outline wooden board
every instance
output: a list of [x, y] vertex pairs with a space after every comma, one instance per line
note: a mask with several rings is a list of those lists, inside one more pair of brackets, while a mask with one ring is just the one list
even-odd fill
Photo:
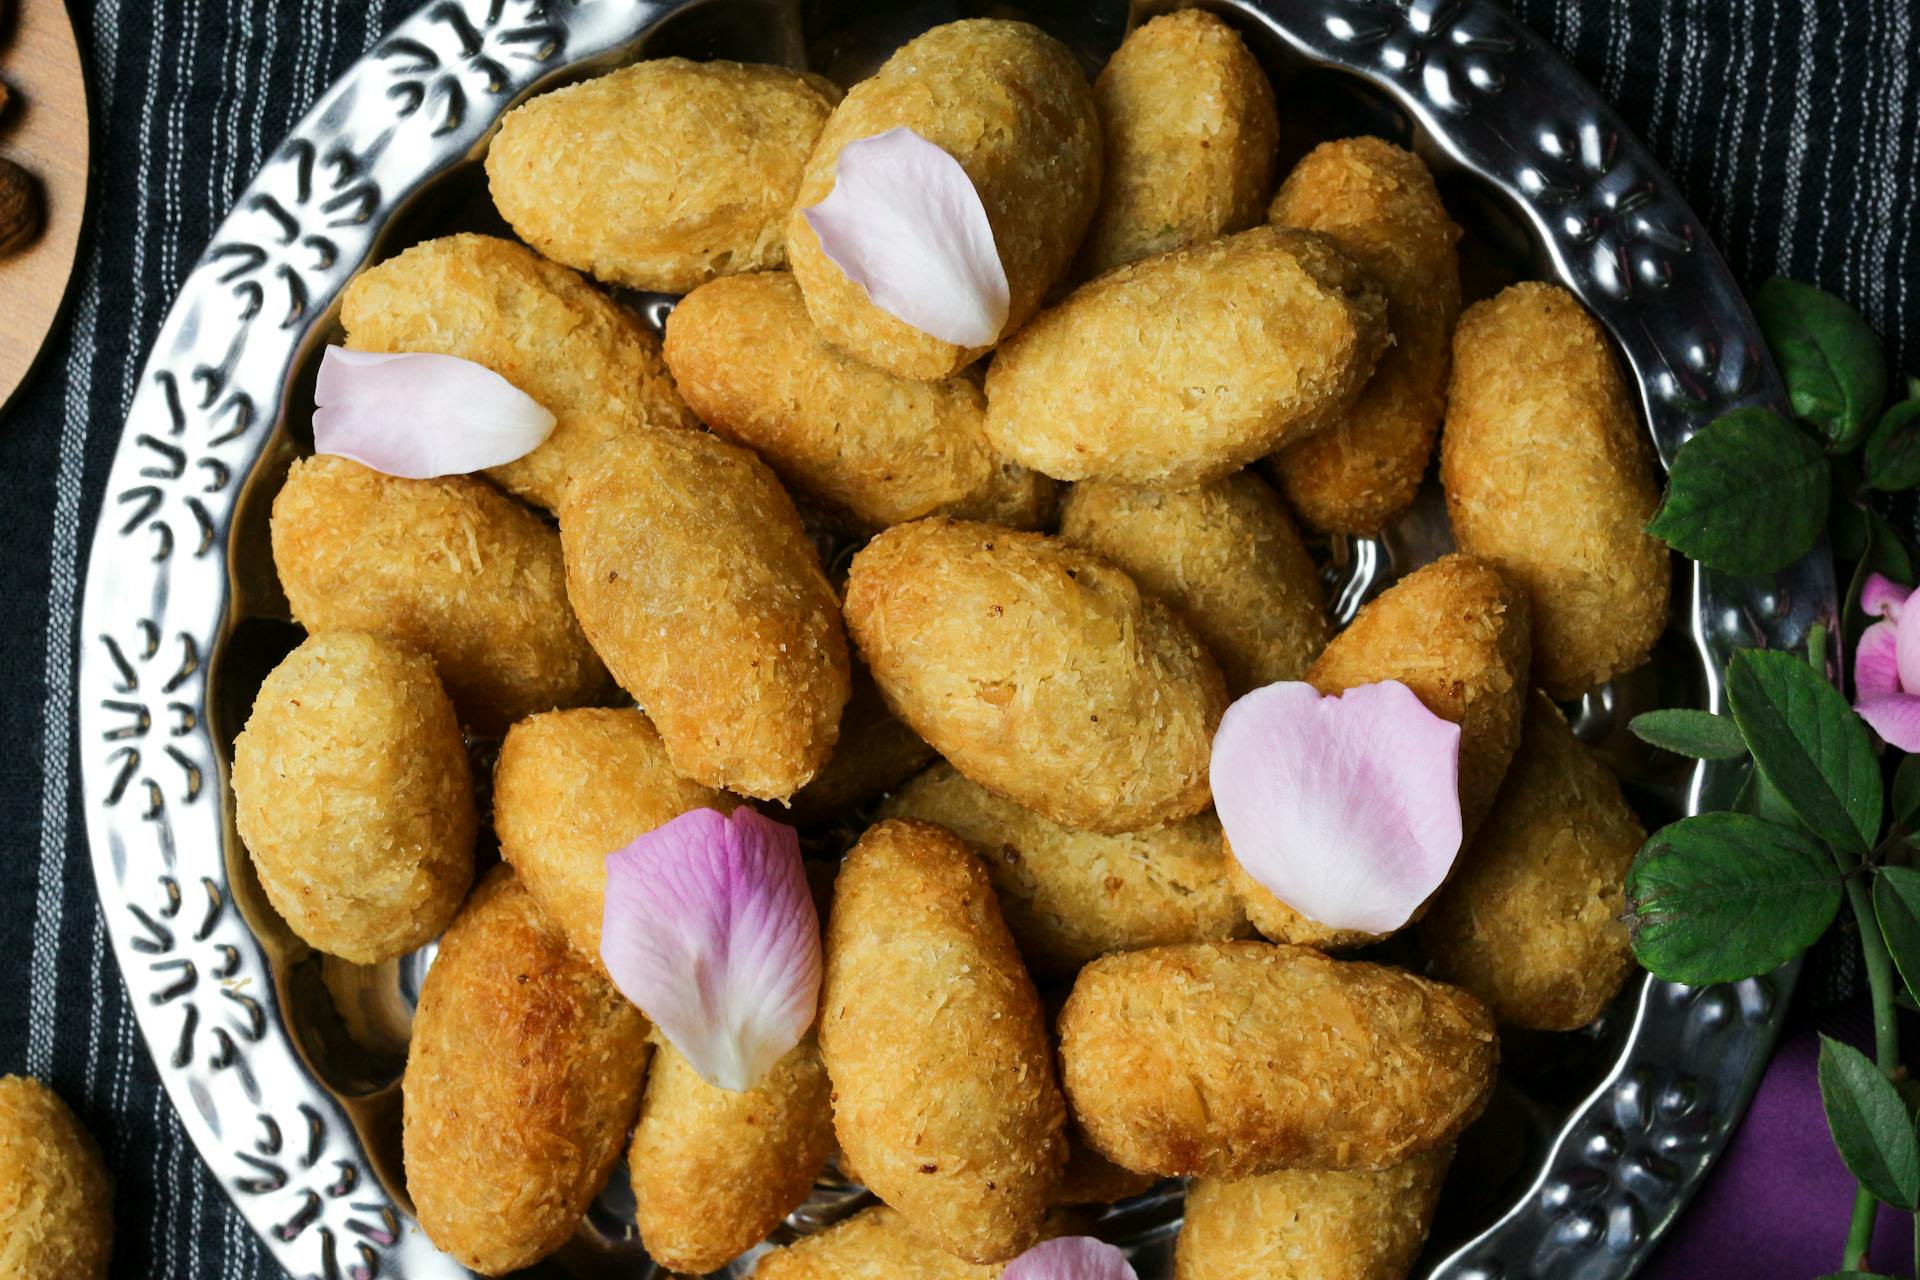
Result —
[[7, 84], [11, 98], [0, 118], [0, 154], [32, 172], [38, 181], [45, 214], [42, 232], [33, 243], [0, 259], [0, 411], [28, 376], [60, 315], [74, 269], [87, 197], [90, 133], [86, 83], [72, 23], [63, 0], [0, 0], [0, 79]]

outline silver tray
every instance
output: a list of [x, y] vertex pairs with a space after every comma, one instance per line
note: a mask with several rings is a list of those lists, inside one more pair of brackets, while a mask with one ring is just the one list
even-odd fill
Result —
[[[234, 831], [226, 779], [232, 744], [262, 676], [296, 640], [266, 552], [266, 510], [291, 458], [306, 447], [313, 372], [344, 282], [365, 263], [486, 215], [477, 162], [502, 111], [534, 92], [660, 52], [813, 63], [832, 74], [860, 74], [918, 29], [988, 7], [955, 1], [889, 6], [842, 0], [431, 0], [334, 83], [261, 169], [182, 288], [149, 356], [112, 469], [86, 578], [77, 713], [88, 829], [104, 918], [143, 1033], [185, 1128], [215, 1177], [280, 1264], [294, 1277], [423, 1280], [467, 1274], [433, 1248], [408, 1216], [398, 1157], [398, 1091], [411, 999], [428, 957], [361, 969], [306, 951], [265, 904]], [[1735, 283], [1670, 181], [1592, 89], [1502, 10], [1476, 0], [1220, 0], [1275, 76], [1289, 122], [1309, 121], [1316, 136], [1371, 130], [1410, 140], [1431, 161], [1475, 248], [1466, 261], [1470, 291], [1521, 273], [1562, 281], [1599, 316], [1619, 345], [1663, 460], [1700, 424], [1738, 404], [1782, 405], [1782, 389]], [[1419, 1275], [1450, 1280], [1626, 1277], [1694, 1192], [1750, 1098], [1778, 1032], [1796, 973], [1792, 967], [1766, 978], [1695, 990], [1640, 977], [1592, 1029], [1566, 1037], [1509, 1037], [1501, 1090], [1464, 1145]], [[1621, 731], [1631, 711], [1680, 701], [1719, 709], [1724, 658], [1740, 645], [1793, 645], [1835, 610], [1832, 566], [1823, 550], [1773, 578], [1735, 580], [1682, 564], [1670, 634], [1648, 670], [1585, 698], [1576, 715], [1653, 820], [1726, 804], [1741, 782], [1741, 767], [1661, 765]], [[1331, 545], [1328, 568], [1341, 615], [1445, 539], [1430, 502], [1382, 540]], [[546, 1276], [656, 1275], [631, 1237], [617, 1182]], [[1054, 29], [1095, 68], [1131, 23], [1153, 8], [1036, 0], [992, 7]], [[1180, 1189], [1174, 1184], [1108, 1212], [1100, 1230], [1132, 1246], [1144, 1280], [1168, 1277]], [[782, 1233], [802, 1232], [859, 1204], [858, 1191], [828, 1183]], [[657, 321], [664, 303], [634, 298]]]

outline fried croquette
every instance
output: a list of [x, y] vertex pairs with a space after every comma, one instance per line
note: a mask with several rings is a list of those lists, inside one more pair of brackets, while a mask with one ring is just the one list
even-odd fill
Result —
[[[1491, 563], [1471, 556], [1451, 555], [1417, 570], [1364, 607], [1350, 626], [1335, 637], [1304, 677], [1325, 695], [1388, 679], [1404, 682], [1432, 713], [1462, 726], [1458, 772], [1463, 838], [1469, 841], [1489, 811], [1520, 740], [1531, 650], [1527, 597]], [[1254, 927], [1271, 940], [1338, 949], [1376, 940], [1370, 934], [1330, 929], [1294, 912], [1232, 861], [1231, 874]]]
[[489, 469], [487, 474], [513, 494], [551, 510], [557, 508], [570, 475], [598, 445], [652, 427], [678, 428], [698, 425], [673, 388], [655, 337], [631, 314], [568, 268], [547, 261], [518, 243], [486, 235], [461, 234], [425, 242], [355, 276], [343, 293], [341, 318], [350, 348], [382, 352], [427, 352], [459, 357], [487, 367], [545, 407], [557, 420], [550, 438], [524, 458]]
[[909, 782], [884, 802], [882, 815], [934, 822], [962, 836], [980, 857], [995, 888], [1005, 920], [1031, 969], [1039, 976], [1065, 977], [1101, 954], [1167, 943], [1232, 938], [1248, 931], [1243, 911], [1228, 881], [1220, 825], [1210, 812], [1167, 825], [1130, 834], [1104, 835], [1069, 829], [984, 789], [942, 761]]
[[726, 793], [683, 778], [674, 771], [652, 722], [639, 710], [585, 708], [533, 716], [514, 725], [502, 743], [492, 778], [493, 824], [501, 852], [548, 920], [559, 928], [579, 954], [599, 967], [607, 856], [685, 812], [705, 807], [729, 813], [738, 801]]
[[1060, 1019], [1060, 1069], [1073, 1114], [1092, 1148], [1123, 1167], [1141, 1172], [1239, 1179], [1289, 1168], [1383, 1169], [1450, 1141], [1484, 1109], [1499, 1054], [1492, 1019], [1481, 1004], [1465, 992], [1389, 967], [1331, 959], [1311, 948], [1236, 941], [1185, 944], [1103, 957], [1081, 970]]
[[1295, 167], [1274, 199], [1268, 214], [1272, 223], [1324, 232], [1378, 284], [1387, 299], [1387, 320], [1393, 339], [1356, 402], [1323, 430], [1282, 450], [1271, 459], [1273, 472], [1294, 511], [1307, 524], [1325, 531], [1372, 535], [1412, 504], [1430, 459], [1444, 407], [1452, 330], [1459, 316], [1461, 286], [1456, 248], [1461, 232], [1447, 214], [1430, 173], [1415, 155], [1378, 138], [1359, 137], [1321, 144]]
[[1222, 670], [1230, 697], [1276, 682], [1297, 680], [1325, 646], [1330, 633], [1320, 576], [1283, 504], [1267, 483], [1245, 471], [1191, 489], [1171, 490], [1088, 481], [1072, 486], [1060, 509], [1060, 537], [1115, 562], [1142, 587], [1172, 606], [1203, 640]]
[[[752, 1274], [753, 1280], [1000, 1280], [1005, 1263], [978, 1264], [964, 1261], [928, 1242], [910, 1226], [904, 1215], [884, 1205], [876, 1205], [763, 1257]], [[1076, 1233], [1083, 1229], [1076, 1215], [1056, 1211], [1043, 1224], [1042, 1237]]]
[[659, 431], [636, 434], [603, 449], [577, 474], [559, 514], [569, 597], [587, 635], [620, 684], [646, 708], [676, 772], [699, 783], [762, 799], [787, 798], [819, 772], [832, 750], [849, 690], [848, 654], [837, 601], [793, 504], [772, 473], [751, 453], [703, 432]]
[[890, 711], [866, 667], [856, 660], [851, 665], [851, 694], [842, 716], [839, 733], [832, 755], [817, 776], [793, 796], [786, 812], [767, 806], [767, 812], [802, 829], [842, 818], [916, 775], [936, 757], [933, 749]]
[[447, 933], [421, 988], [403, 1083], [403, 1142], [406, 1182], [420, 1224], [435, 1245], [475, 1272], [496, 1276], [532, 1264], [565, 1243], [608, 1177], [639, 1108], [648, 1050], [646, 1021], [543, 915], [508, 867], [498, 867], [484, 878]]
[[1437, 1147], [1391, 1168], [1375, 1171], [1286, 1170], [1233, 1183], [1204, 1177], [1190, 1183], [1176, 1248], [1174, 1280], [1405, 1280], [1427, 1236], [1454, 1148]]
[[1378, 287], [1327, 238], [1312, 232], [1264, 226], [1131, 264], [1084, 285], [1002, 345], [986, 375], [988, 439], [1003, 456], [1061, 480], [1102, 479], [1178, 488], [1219, 478], [1336, 420], [1360, 393], [1388, 341], [1385, 301]]
[[1234, 30], [1205, 10], [1190, 9], [1155, 17], [1129, 34], [1093, 84], [1105, 152], [1103, 194], [1079, 257], [1079, 275], [1089, 277], [1130, 262], [1246, 229], [1258, 221], [1273, 184], [1279, 120], [1273, 90], [1260, 66]]
[[829, 80], [777, 67], [718, 60], [698, 62], [676, 57], [647, 60], [535, 98], [505, 114], [487, 154], [486, 169], [494, 203], [516, 233], [547, 258], [628, 288], [682, 294], [718, 276], [784, 265], [785, 224], [810, 153], [841, 93]]
[[1501, 1023], [1535, 1030], [1572, 1031], [1593, 1022], [1615, 995], [1632, 967], [1623, 879], [1647, 833], [1623, 798], [1615, 778], [1573, 734], [1563, 716], [1546, 696], [1535, 692], [1527, 707], [1520, 747], [1490, 815], [1418, 928], [1419, 940], [1439, 976], [1471, 991], [1488, 1005]]
[[680, 302], [668, 320], [665, 357], [680, 389], [697, 415], [721, 436], [754, 450], [791, 488], [853, 532], [868, 532], [937, 512], [1026, 528], [1038, 527], [1051, 513], [1056, 482], [999, 458], [985, 441], [985, 397], [976, 380], [962, 376], [928, 383], [893, 376], [843, 353], [817, 334], [791, 273], [766, 272], [723, 280], [701, 287]]
[[1671, 569], [1667, 547], [1644, 531], [1660, 499], [1651, 450], [1601, 328], [1566, 290], [1546, 283], [1521, 283], [1467, 310], [1456, 333], [1440, 472], [1456, 541], [1462, 550], [1494, 559], [1531, 597], [1535, 632], [1535, 681], [1556, 697], [1570, 698], [1643, 663], [1666, 625]]
[[428, 658], [359, 632], [330, 632], [309, 637], [264, 679], [234, 751], [232, 778], [237, 826], [268, 899], [296, 935], [320, 951], [369, 965], [407, 953], [437, 937], [454, 917], [472, 882], [478, 820], [467, 752], [455, 712]]
[[467, 477], [415, 480], [387, 476], [344, 458], [324, 455], [295, 462], [272, 507], [271, 536], [274, 562], [295, 618], [311, 632], [361, 630], [429, 656], [464, 723], [490, 736], [530, 713], [597, 702], [613, 692], [612, 683], [567, 603], [560, 540], [536, 515], [480, 480]]
[[656, 1048], [628, 1158], [638, 1229], [649, 1256], [662, 1267], [703, 1276], [755, 1245], [806, 1199], [834, 1144], [829, 1084], [816, 1044], [809, 1038], [789, 1052], [750, 1091], [734, 1092], [706, 1083], [679, 1052], [666, 1044]]
[[59, 1097], [37, 1079], [11, 1075], [0, 1078], [0, 1274], [15, 1280], [105, 1280], [113, 1241], [113, 1184], [98, 1146]]
[[1210, 804], [1207, 775], [1212, 735], [1227, 704], [1219, 670], [1187, 625], [1108, 562], [1056, 539], [977, 523], [933, 519], [892, 528], [871, 541], [852, 561], [846, 594], [848, 626], [888, 705], [930, 745], [975, 782], [1065, 826], [1108, 834], [1139, 830], [1198, 814]]
[[1086, 1145], [1073, 1126], [1068, 1124], [1068, 1159], [1053, 1197], [1053, 1203], [1059, 1206], [1108, 1205], [1146, 1193], [1159, 1181], [1154, 1175], [1138, 1173], [1121, 1168]]
[[869, 829], [848, 856], [837, 879], [826, 939], [820, 1042], [833, 1092], [834, 1124], [841, 1146], [870, 1190], [901, 1213], [918, 1236], [970, 1262], [1005, 1262], [1035, 1243], [1065, 1159], [1065, 1106], [1055, 1082], [1052, 1050], [1039, 997], [1019, 957], [981, 862], [955, 834], [931, 824], [890, 819]]
[[946, 379], [977, 359], [987, 347], [965, 348], [935, 337], [882, 310], [825, 253], [804, 214], [833, 191], [839, 154], [846, 144], [904, 126], [947, 152], [964, 168], [984, 208], [1009, 287], [1009, 313], [999, 335], [1001, 341], [1022, 327], [1070, 264], [1098, 202], [1101, 183], [1101, 136], [1092, 91], [1071, 51], [1035, 26], [1011, 20], [971, 19], [940, 25], [900, 47], [874, 76], [855, 85], [830, 118], [810, 159], [787, 229], [788, 257], [815, 323], [829, 342], [869, 364], [901, 377], [926, 380]]

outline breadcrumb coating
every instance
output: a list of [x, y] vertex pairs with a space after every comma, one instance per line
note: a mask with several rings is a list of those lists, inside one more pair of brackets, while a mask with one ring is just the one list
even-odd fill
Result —
[[900, 1213], [921, 1238], [970, 1262], [1005, 1262], [1035, 1243], [1065, 1159], [1065, 1108], [1055, 1081], [1052, 1049], [1038, 995], [1018, 955], [980, 861], [955, 834], [932, 824], [891, 819], [868, 829], [839, 872], [826, 939], [820, 1042], [833, 1092], [834, 1124], [842, 1148], [871, 1190]]
[[633, 315], [573, 272], [509, 240], [478, 234], [460, 234], [424, 242], [355, 276], [343, 293], [341, 315], [349, 347], [366, 351], [439, 353], [469, 360], [493, 370], [554, 414], [557, 425], [548, 440], [524, 457], [486, 472], [511, 493], [550, 510], [558, 507], [568, 478], [598, 446], [650, 427], [692, 427], [698, 425], [673, 388], [656, 339]]
[[60, 1098], [35, 1078], [8, 1075], [0, 1078], [0, 1274], [12, 1280], [106, 1280], [113, 1239], [113, 1185], [99, 1147]]
[[232, 778], [236, 824], [269, 901], [297, 935], [320, 951], [367, 965], [409, 953], [443, 932], [473, 882], [477, 816], [468, 756], [457, 718], [428, 658], [359, 632], [332, 632], [309, 637], [265, 678], [234, 750]]
[[1153, 18], [1129, 34], [1093, 84], [1105, 148], [1104, 193], [1079, 256], [1078, 273], [1084, 279], [1128, 263], [1254, 226], [1273, 188], [1279, 120], [1273, 90], [1263, 70], [1234, 29], [1203, 9], [1187, 9]]
[[274, 561], [295, 618], [311, 632], [361, 630], [429, 656], [464, 723], [490, 736], [530, 713], [602, 701], [614, 691], [612, 683], [567, 603], [560, 540], [536, 515], [483, 482], [466, 476], [417, 481], [387, 476], [344, 458], [325, 455], [296, 461], [272, 506], [271, 536]]
[[1484, 1109], [1499, 1056], [1492, 1017], [1466, 992], [1387, 967], [1332, 959], [1311, 948], [1236, 941], [1185, 944], [1103, 957], [1082, 969], [1061, 1016], [1060, 1070], [1073, 1115], [1093, 1149], [1124, 1167], [1141, 1172], [1240, 1179], [1289, 1168], [1385, 1169], [1450, 1141]]
[[841, 92], [826, 79], [774, 66], [658, 57], [538, 96], [505, 114], [487, 154], [486, 168], [495, 205], [522, 238], [547, 257], [608, 282], [640, 290], [684, 293], [715, 277], [784, 265], [785, 224], [808, 158]]
[[[753, 1273], [753, 1280], [999, 1280], [1006, 1266], [1003, 1262], [980, 1264], [964, 1261], [931, 1244], [911, 1227], [903, 1214], [879, 1204], [763, 1257]], [[1055, 1212], [1044, 1222], [1043, 1237], [1080, 1233], [1085, 1227], [1077, 1215]]]
[[1449, 217], [1430, 173], [1414, 154], [1375, 137], [1358, 137], [1321, 144], [1293, 169], [1272, 202], [1268, 216], [1274, 224], [1324, 232], [1378, 284], [1387, 300], [1387, 324], [1394, 338], [1356, 402], [1322, 431], [1277, 453], [1271, 467], [1294, 511], [1308, 524], [1325, 531], [1372, 534], [1412, 504], [1428, 465], [1444, 408], [1452, 332], [1459, 316], [1461, 287], [1456, 246], [1462, 233]]
[[403, 1146], [407, 1188], [421, 1226], [435, 1245], [481, 1275], [500, 1275], [532, 1264], [565, 1244], [605, 1183], [638, 1110], [649, 1048], [646, 1021], [541, 913], [508, 867], [487, 874], [447, 933], [420, 992], [403, 1083]]
[[894, 527], [871, 541], [852, 560], [845, 601], [850, 632], [890, 707], [944, 757], [975, 782], [1064, 826], [1105, 833], [1141, 830], [1197, 814], [1211, 803], [1207, 782], [1211, 738], [1227, 703], [1222, 677], [1198, 639], [1170, 610], [1103, 559], [1053, 538], [977, 523], [932, 519]]
[[1389, 341], [1385, 299], [1373, 281], [1319, 233], [1262, 226], [1214, 241], [1130, 264], [1082, 286], [1004, 343], [987, 371], [987, 437], [1002, 454], [1032, 469], [1065, 480], [1102, 479], [1179, 488], [1217, 479], [1329, 424], [1351, 407]]
[[1571, 1031], [1587, 1025], [1607, 1007], [1632, 968], [1624, 887], [1627, 870], [1647, 835], [1609, 771], [1575, 735], [1548, 697], [1536, 692], [1528, 703], [1519, 752], [1486, 822], [1419, 927], [1418, 939], [1440, 976], [1473, 991], [1503, 1024], [1548, 1031]]
[[1493, 559], [1526, 590], [1533, 604], [1537, 683], [1557, 698], [1569, 698], [1644, 663], [1667, 622], [1671, 569], [1667, 546], [1643, 532], [1660, 499], [1651, 449], [1604, 333], [1569, 292], [1553, 284], [1521, 283], [1467, 310], [1457, 330], [1440, 471], [1455, 537], [1460, 549]]
[[950, 377], [989, 349], [959, 347], [908, 325], [880, 308], [826, 256], [803, 212], [828, 197], [834, 186], [839, 154], [846, 144], [904, 126], [948, 152], [965, 170], [982, 202], [1009, 286], [1010, 306], [1000, 341], [1020, 329], [1070, 264], [1098, 202], [1101, 182], [1101, 134], [1092, 92], [1072, 52], [1032, 24], [994, 19], [970, 19], [937, 26], [898, 49], [874, 76], [855, 85], [832, 114], [810, 159], [787, 229], [788, 257], [814, 321], [828, 341], [871, 365], [907, 379], [936, 380]]

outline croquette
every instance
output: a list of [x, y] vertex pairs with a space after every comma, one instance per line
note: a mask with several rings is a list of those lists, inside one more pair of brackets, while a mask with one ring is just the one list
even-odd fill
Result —
[[1154, 1175], [1138, 1173], [1121, 1168], [1089, 1147], [1070, 1123], [1068, 1131], [1068, 1159], [1053, 1197], [1053, 1204], [1061, 1206], [1090, 1205], [1109, 1205], [1147, 1192], [1159, 1181]]
[[895, 527], [873, 539], [852, 561], [846, 593], [847, 625], [891, 709], [959, 770], [979, 784], [1064, 826], [1110, 834], [1143, 829], [1192, 816], [1207, 808], [1210, 742], [1228, 700], [1219, 670], [1187, 625], [1108, 562], [1054, 538], [975, 523], [933, 519]]
[[294, 617], [311, 632], [362, 630], [430, 657], [463, 722], [483, 734], [496, 735], [527, 714], [603, 701], [614, 689], [568, 604], [560, 540], [535, 514], [474, 477], [407, 480], [388, 476], [344, 458], [324, 455], [295, 462], [272, 507], [271, 538], [274, 561]]
[[986, 442], [985, 397], [976, 379], [964, 377], [925, 382], [896, 377], [855, 359], [827, 343], [814, 328], [791, 273], [765, 272], [705, 284], [680, 302], [668, 320], [665, 357], [680, 389], [694, 412], [718, 434], [755, 451], [796, 494], [827, 512], [843, 529], [865, 533], [930, 514], [942, 513], [1035, 528], [1051, 514], [1056, 483], [998, 457]]
[[1360, 137], [1321, 144], [1293, 169], [1273, 201], [1268, 214], [1274, 224], [1324, 232], [1378, 284], [1387, 300], [1387, 323], [1394, 338], [1354, 405], [1321, 431], [1282, 450], [1272, 458], [1272, 469], [1296, 515], [1318, 530], [1359, 534], [1375, 534], [1413, 502], [1431, 457], [1444, 406], [1453, 328], [1459, 316], [1461, 287], [1456, 245], [1462, 233], [1446, 213], [1431, 174], [1415, 155], [1378, 138]]
[[[761, 1258], [752, 1280], [1000, 1280], [1005, 1263], [978, 1264], [964, 1261], [928, 1242], [911, 1227], [904, 1215], [884, 1205], [876, 1205]], [[1083, 1229], [1076, 1217], [1056, 1212], [1043, 1225], [1043, 1235], [1074, 1234]]]
[[1330, 632], [1320, 577], [1290, 516], [1270, 486], [1251, 472], [1241, 472], [1194, 488], [1173, 490], [1088, 481], [1072, 486], [1060, 510], [1060, 537], [1113, 561], [1145, 589], [1172, 606], [1202, 639], [1222, 670], [1230, 697], [1276, 682], [1298, 680], [1327, 643]]
[[863, 663], [854, 660], [851, 667], [851, 694], [843, 712], [832, 756], [818, 774], [793, 796], [785, 812], [768, 805], [769, 814], [802, 829], [843, 818], [919, 773], [934, 759], [933, 749], [892, 713]]
[[834, 1146], [828, 1079], [816, 1044], [809, 1038], [790, 1051], [750, 1091], [734, 1092], [706, 1083], [678, 1051], [664, 1044], [655, 1051], [628, 1159], [640, 1236], [649, 1256], [662, 1267], [697, 1275], [710, 1273], [759, 1242], [805, 1199]]
[[1391, 968], [1330, 958], [1311, 948], [1238, 941], [1185, 944], [1103, 957], [1081, 970], [1061, 1016], [1060, 1068], [1072, 1111], [1090, 1146], [1109, 1159], [1137, 1172], [1239, 1179], [1290, 1168], [1357, 1170], [1386, 1168], [1450, 1141], [1484, 1109], [1499, 1056], [1492, 1018], [1468, 993]]
[[581, 955], [599, 967], [607, 856], [685, 812], [706, 807], [729, 813], [737, 802], [724, 792], [684, 779], [675, 772], [652, 724], [640, 710], [587, 708], [536, 715], [513, 726], [502, 743], [492, 777], [493, 823], [501, 853], [544, 913]]
[[36, 1079], [11, 1075], [0, 1078], [0, 1274], [12, 1280], [106, 1280], [113, 1239], [113, 1184], [98, 1146], [58, 1096]]
[[838, 876], [826, 939], [820, 1042], [833, 1092], [834, 1124], [841, 1146], [871, 1191], [900, 1212], [918, 1236], [970, 1262], [1005, 1262], [1035, 1243], [1065, 1160], [1065, 1108], [1055, 1080], [1052, 1050], [1039, 997], [1020, 959], [980, 860], [955, 834], [933, 824], [889, 819], [869, 829], [848, 856]]
[[359, 632], [330, 632], [309, 637], [265, 677], [244, 730], [235, 741], [232, 778], [236, 824], [269, 901], [297, 936], [320, 951], [368, 964], [406, 954], [438, 936], [455, 916], [473, 880], [477, 816], [468, 756], [457, 718], [428, 658]]
[[1104, 141], [1103, 195], [1080, 253], [1079, 274], [1086, 278], [1137, 260], [1246, 229], [1257, 222], [1273, 185], [1279, 125], [1273, 87], [1237, 32], [1207, 11], [1191, 8], [1153, 18], [1129, 34], [1093, 84]]
[[1612, 775], [1574, 735], [1560, 711], [1538, 692], [1528, 703], [1518, 752], [1492, 811], [1418, 928], [1418, 938], [1439, 976], [1476, 994], [1503, 1024], [1538, 1030], [1572, 1031], [1591, 1023], [1615, 996], [1632, 966], [1624, 889], [1626, 872], [1647, 835]]
[[971, 19], [940, 25], [904, 45], [872, 77], [854, 86], [831, 116], [812, 154], [787, 229], [788, 257], [815, 323], [828, 341], [868, 364], [902, 377], [932, 381], [951, 377], [988, 348], [965, 348], [932, 336], [880, 309], [825, 253], [804, 212], [832, 193], [839, 154], [846, 144], [904, 126], [948, 153], [964, 170], [980, 198], [1009, 287], [1009, 312], [999, 340], [1019, 330], [1070, 265], [1100, 197], [1102, 157], [1100, 127], [1091, 89], [1072, 52], [1035, 26], [1013, 20]]
[[341, 318], [350, 348], [380, 352], [426, 352], [458, 357], [486, 366], [546, 408], [557, 420], [550, 438], [523, 458], [489, 469], [487, 474], [515, 495], [551, 510], [557, 507], [571, 474], [598, 445], [651, 427], [684, 428], [698, 425], [673, 388], [655, 337], [630, 313], [568, 268], [547, 261], [518, 243], [486, 235], [461, 234], [425, 242], [355, 276], [343, 293]]
[[1668, 548], [1644, 531], [1660, 499], [1650, 444], [1635, 414], [1616, 361], [1598, 324], [1565, 289], [1552, 285], [1523, 282], [1467, 310], [1456, 333], [1440, 472], [1456, 542], [1461, 550], [1494, 559], [1532, 598], [1537, 682], [1556, 698], [1570, 698], [1643, 663], [1666, 625], [1671, 573]]
[[884, 802], [882, 815], [934, 822], [960, 835], [980, 857], [995, 888], [1004, 918], [1031, 969], [1042, 977], [1069, 977], [1082, 965], [1104, 953], [1168, 943], [1237, 937], [1248, 931], [1244, 913], [1226, 877], [1226, 859], [1219, 823], [1210, 812], [1138, 833], [1103, 835], [1066, 828], [984, 789], [943, 761], [909, 782]]
[[699, 783], [762, 799], [788, 798], [818, 772], [831, 753], [849, 691], [849, 660], [837, 599], [791, 501], [772, 473], [751, 453], [703, 432], [656, 431], [635, 434], [600, 451], [575, 477], [559, 515], [569, 597], [591, 642], [621, 685], [647, 710], [676, 772]]
[[684, 293], [718, 276], [784, 265], [785, 224], [809, 156], [841, 92], [826, 79], [777, 67], [718, 60], [697, 62], [675, 57], [647, 60], [537, 97], [505, 114], [487, 153], [486, 168], [494, 204], [520, 237], [546, 257], [609, 282], [638, 290]]
[[[1365, 606], [1347, 629], [1336, 636], [1304, 677], [1324, 695], [1392, 679], [1404, 683], [1434, 715], [1461, 725], [1458, 775], [1463, 837], [1469, 841], [1489, 811], [1520, 740], [1531, 651], [1526, 595], [1489, 561], [1454, 554], [1419, 569]], [[1230, 871], [1254, 927], [1273, 940], [1336, 949], [1373, 941], [1371, 934], [1328, 929], [1296, 913], [1254, 880], [1235, 860]]]
[[502, 866], [486, 875], [447, 933], [420, 992], [403, 1083], [403, 1146], [406, 1182], [420, 1224], [433, 1244], [481, 1275], [499, 1275], [533, 1264], [568, 1240], [609, 1175], [639, 1109], [648, 1049], [646, 1021], [543, 915], [509, 868]]
[[1129, 264], [1082, 286], [1002, 345], [987, 373], [987, 435], [1002, 456], [1062, 480], [1097, 479], [1185, 488], [1224, 476], [1333, 422], [1352, 405], [1388, 342], [1385, 299], [1377, 286], [1327, 238], [1314, 232], [1260, 226], [1219, 240]]
[[1405, 1280], [1427, 1236], [1453, 1149], [1445, 1145], [1379, 1171], [1287, 1170], [1236, 1182], [1204, 1178], [1190, 1183], [1176, 1248], [1174, 1280]]

